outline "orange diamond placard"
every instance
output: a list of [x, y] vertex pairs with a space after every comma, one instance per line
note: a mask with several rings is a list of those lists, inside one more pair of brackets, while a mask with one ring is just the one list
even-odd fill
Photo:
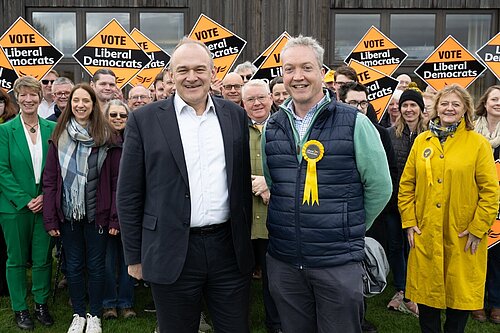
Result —
[[395, 79], [379, 71], [364, 65], [356, 60], [352, 59], [348, 66], [352, 67], [356, 71], [359, 82], [363, 84], [368, 90], [368, 100], [374, 108], [377, 116], [377, 120], [380, 121], [386, 109], [399, 82]]
[[111, 69], [115, 73], [117, 86], [121, 88], [126, 84], [152, 60], [149, 57], [136, 42], [120, 24], [114, 17], [108, 24], [107, 24], [73, 54], [76, 61], [92, 76], [98, 69], [105, 68]]
[[377, 70], [387, 75], [391, 76], [407, 57], [409, 55], [373, 25], [369, 29], [345, 60], [346, 65], [353, 59], [356, 60], [366, 66]]
[[285, 31], [270, 45], [269, 45], [259, 57], [253, 61], [253, 63], [257, 68], [261, 66], [261, 65], [264, 61], [276, 47], [276, 45], [280, 42], [283, 37], [287, 38], [287, 40], [292, 37]]
[[466, 88], [480, 76], [485, 71], [486, 67], [479, 61], [464, 47], [453, 37], [450, 35], [441, 43], [414, 72], [424, 81], [435, 89], [439, 90], [448, 85], [456, 83]]
[[[281, 52], [283, 48], [291, 37], [287, 34], [283, 33], [277, 43], [273, 43], [275, 47], [269, 51], [267, 57], [263, 61], [254, 74], [252, 79], [262, 79], [269, 82], [269, 81], [278, 76], [282, 76], [282, 69]], [[265, 51], [263, 54], [267, 52]]]
[[494, 74], [499, 81], [500, 79], [500, 32], [499, 32], [483, 46], [478, 50], [477, 49], [476, 54], [490, 70]]
[[201, 14], [189, 35], [189, 38], [203, 42], [207, 46], [211, 53], [213, 58], [216, 71], [216, 77], [221, 80], [225, 77], [243, 49], [246, 45], [246, 41], [229, 30], [205, 15]]
[[137, 29], [135, 28], [131, 31], [130, 35], [137, 43], [147, 55], [151, 58], [151, 62], [143, 69], [129, 82], [132, 86], [141, 85], [149, 87], [154, 83], [155, 77], [167, 66], [170, 60], [170, 55], [162, 49], [154, 42]]
[[25, 20], [20, 16], [0, 38], [0, 44], [3, 48], [4, 52], [10, 63], [19, 76], [31, 76], [40, 80], [62, 59], [63, 54], [41, 34]]
[[0, 88], [6, 92], [11, 91], [14, 83], [18, 76], [16, 72], [10, 63], [4, 52], [2, 47], [0, 45]]

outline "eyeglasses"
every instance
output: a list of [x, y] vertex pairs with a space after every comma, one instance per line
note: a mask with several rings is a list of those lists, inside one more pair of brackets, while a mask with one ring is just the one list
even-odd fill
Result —
[[260, 101], [258, 102], [263, 103], [267, 100], [268, 100], [269, 96], [259, 96], [257, 97], [252, 97], [245, 99], [245, 103], [252, 105], [256, 103], [256, 101]]
[[346, 103], [352, 106], [357, 107], [359, 106], [364, 109], [365, 108], [368, 106], [368, 101], [365, 100], [361, 101], [351, 100], [353, 101], [346, 101]]
[[66, 91], [64, 92], [58, 92], [53, 94], [57, 97], [69, 96], [70, 94], [70, 92]]
[[41, 84], [48, 85], [50, 81], [51, 85], [55, 80], [42, 79], [41, 81], [43, 83]]
[[247, 82], [249, 80], [252, 78], [253, 74], [248, 74], [246, 75], [240, 75], [243, 80], [245, 81], [246, 78]]
[[128, 118], [128, 114], [126, 113], [120, 113], [113, 112], [109, 113], [109, 115], [111, 118], [117, 118], [119, 115], [119, 118], [123, 119], [127, 119]]
[[130, 99], [135, 101], [136, 100], [140, 100], [138, 99], [145, 100], [150, 98], [150, 97], [146, 95], [134, 95], [136, 96], [131, 96]]
[[241, 84], [226, 84], [228, 85], [223, 85], [223, 88], [226, 90], [230, 90], [234, 88], [235, 90], [239, 90], [243, 87], [242, 86]]

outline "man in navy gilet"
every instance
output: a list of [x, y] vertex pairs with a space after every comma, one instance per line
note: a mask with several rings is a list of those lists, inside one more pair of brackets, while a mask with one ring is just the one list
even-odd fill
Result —
[[284, 84], [291, 97], [285, 101], [267, 123], [263, 139], [264, 171], [271, 194], [268, 212], [269, 245], [267, 259], [270, 292], [276, 304], [282, 323], [282, 330], [287, 333], [330, 332], [361, 332], [361, 319], [363, 315], [363, 286], [361, 261], [364, 257], [364, 233], [389, 200], [392, 189], [387, 160], [378, 132], [367, 117], [352, 107], [338, 102], [331, 91], [322, 87], [324, 72], [322, 68], [324, 50], [314, 38], [300, 36], [290, 39], [281, 52]]

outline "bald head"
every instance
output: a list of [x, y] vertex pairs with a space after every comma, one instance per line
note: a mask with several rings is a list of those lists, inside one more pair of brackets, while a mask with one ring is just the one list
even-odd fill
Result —
[[134, 87], [129, 91], [128, 106], [133, 110], [134, 110], [138, 108], [151, 102], [151, 91], [143, 86], [139, 85]]
[[224, 78], [222, 82], [222, 94], [224, 98], [232, 101], [239, 105], [241, 104], [242, 98], [241, 90], [244, 83], [240, 75], [234, 72], [232, 72], [227, 74]]
[[396, 78], [399, 82], [399, 83], [396, 89], [401, 90], [405, 90], [407, 89], [409, 84], [411, 81], [411, 79], [409, 75], [405, 74], [401, 74]]

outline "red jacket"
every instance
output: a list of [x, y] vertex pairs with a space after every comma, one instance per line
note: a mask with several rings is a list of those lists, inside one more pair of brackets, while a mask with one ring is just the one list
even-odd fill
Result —
[[[96, 195], [97, 195], [96, 206], [95, 224], [101, 227], [119, 229], [118, 218], [116, 208], [116, 190], [119, 167], [121, 155], [121, 147], [112, 146], [109, 149], [105, 160], [100, 171]], [[62, 199], [63, 183], [58, 155], [58, 150], [55, 144], [51, 141], [50, 143], [42, 180], [43, 191], [44, 195], [43, 206], [43, 214], [44, 226], [47, 231], [60, 229], [60, 223], [64, 223], [65, 219], [62, 209]]]

